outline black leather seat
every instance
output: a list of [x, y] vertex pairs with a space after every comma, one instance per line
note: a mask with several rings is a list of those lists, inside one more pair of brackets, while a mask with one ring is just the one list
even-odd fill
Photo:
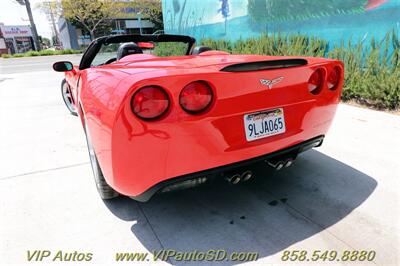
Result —
[[127, 55], [136, 54], [143, 54], [143, 52], [141, 48], [137, 46], [138, 45], [132, 42], [133, 43], [124, 43], [119, 46], [117, 53], [117, 60], [119, 60], [125, 56]]
[[212, 48], [205, 46], [198, 46], [194, 48], [192, 54], [193, 55], [198, 55], [202, 53], [207, 51], [211, 51], [212, 49]]

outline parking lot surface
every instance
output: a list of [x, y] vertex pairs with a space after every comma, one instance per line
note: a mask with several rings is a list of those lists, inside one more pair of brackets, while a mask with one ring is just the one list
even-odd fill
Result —
[[[260, 265], [287, 264], [281, 260], [284, 250], [305, 250], [311, 253], [316, 250], [334, 250], [340, 253], [347, 250], [376, 251], [374, 262], [354, 262], [354, 265], [400, 265], [400, 211], [399, 187], [400, 171], [400, 116], [341, 104], [333, 125], [322, 147], [302, 154], [291, 168], [276, 172], [262, 166], [252, 169], [258, 174], [254, 180], [235, 186], [222, 182], [209, 186], [158, 195], [146, 203], [138, 203], [126, 197], [104, 202], [98, 197], [92, 175], [83, 131], [79, 119], [68, 114], [60, 94], [60, 83], [63, 75], [50, 71], [53, 61], [68, 60], [78, 63], [79, 55], [34, 58], [0, 59], [0, 265], [27, 263], [27, 251], [40, 250], [94, 253], [90, 264], [110, 264], [115, 262], [115, 252], [149, 252], [162, 249], [173, 249], [179, 251], [205, 251], [213, 249], [234, 252], [259, 252], [259, 259], [251, 264]], [[189, 264], [191, 263], [169, 260], [158, 264]], [[237, 261], [221, 261], [225, 266], [242, 263]], [[335, 260], [327, 265], [352, 264]], [[155, 264], [151, 260], [139, 264]], [[297, 266], [311, 262], [296, 262]], [[322, 261], [313, 265], [323, 265]]]

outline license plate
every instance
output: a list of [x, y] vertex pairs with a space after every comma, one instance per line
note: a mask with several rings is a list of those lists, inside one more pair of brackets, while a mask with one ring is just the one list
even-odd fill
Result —
[[247, 141], [252, 141], [268, 137], [275, 135], [284, 133], [286, 131], [285, 124], [283, 109], [279, 107], [279, 109], [270, 110], [257, 112], [257, 113], [248, 114], [244, 115], [244, 123], [246, 138]]

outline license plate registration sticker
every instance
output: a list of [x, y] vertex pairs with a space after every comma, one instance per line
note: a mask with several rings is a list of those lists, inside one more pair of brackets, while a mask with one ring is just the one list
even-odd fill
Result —
[[282, 107], [277, 109], [257, 112], [257, 113], [248, 114], [244, 115], [244, 123], [246, 139], [248, 141], [252, 141], [263, 138], [269, 137], [275, 135], [284, 133], [286, 131], [284, 115]]

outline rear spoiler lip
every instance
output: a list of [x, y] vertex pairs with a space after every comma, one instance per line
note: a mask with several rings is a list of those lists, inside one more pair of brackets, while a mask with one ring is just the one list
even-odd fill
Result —
[[220, 71], [225, 72], [243, 72], [258, 71], [278, 69], [285, 68], [289, 68], [307, 65], [308, 61], [304, 59], [289, 59], [269, 60], [257, 61], [241, 63], [233, 64], [222, 68]]

